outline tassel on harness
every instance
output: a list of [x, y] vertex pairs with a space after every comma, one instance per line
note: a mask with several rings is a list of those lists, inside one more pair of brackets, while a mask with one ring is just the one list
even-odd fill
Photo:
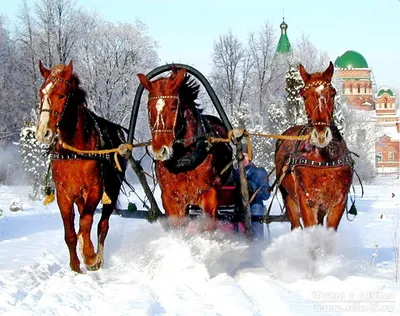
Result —
[[50, 187], [48, 183], [49, 182], [50, 166], [51, 165], [49, 162], [49, 164], [45, 180], [45, 195], [43, 203], [46, 206], [51, 203], [55, 200], [55, 192], [54, 188]]
[[105, 191], [104, 190], [103, 195], [101, 200], [102, 204], [111, 204], [112, 201], [111, 200]]
[[54, 189], [51, 188], [47, 186], [45, 190], [46, 192], [43, 203], [46, 206], [51, 203], [55, 200], [55, 194]]

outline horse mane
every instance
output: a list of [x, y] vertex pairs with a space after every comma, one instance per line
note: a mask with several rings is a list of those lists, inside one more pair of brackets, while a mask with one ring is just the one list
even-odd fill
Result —
[[80, 79], [76, 73], [73, 73], [71, 77], [71, 84], [73, 88], [73, 97], [74, 101], [78, 104], [82, 104], [85, 107], [87, 107], [87, 94], [85, 90], [80, 86], [81, 82]]
[[[80, 83], [81, 85], [81, 81], [79, 77], [76, 73], [72, 73], [70, 81], [71, 87], [72, 85], [73, 95], [73, 101], [77, 103], [77, 104], [81, 104], [87, 107], [87, 100], [86, 102], [87, 95], [86, 91], [81, 88]], [[63, 64], [58, 64], [54, 66], [53, 66], [51, 70], [51, 76], [57, 78], [63, 79], [62, 77], [62, 73], [65, 69], [67, 67]]]
[[[196, 101], [198, 97], [200, 90], [200, 85], [190, 74], [186, 73], [185, 76], [184, 80], [182, 84], [179, 89], [179, 96], [181, 103], [189, 106], [194, 110], [200, 112], [198, 113], [202, 113], [203, 110], [200, 107], [200, 106]], [[172, 73], [171, 77], [175, 76], [178, 70], [177, 66], [171, 65], [170, 64], [171, 71], [172, 69]]]
[[[87, 94], [85, 90], [80, 86], [81, 82], [80, 78], [76, 73], [72, 73], [70, 80], [71, 89], [72, 93], [68, 102], [67, 107], [64, 114], [68, 117], [68, 121], [60, 121], [60, 127], [64, 128], [65, 137], [69, 138], [73, 137], [75, 131], [75, 127], [78, 117], [77, 115], [78, 105], [82, 106], [84, 110], [84, 115], [88, 118], [83, 121], [85, 121], [84, 138], [86, 142], [89, 139], [91, 130], [96, 128], [96, 124], [93, 120], [93, 116], [92, 112], [88, 109], [87, 104]], [[63, 79], [61, 72], [65, 69], [65, 65], [57, 65], [52, 68], [51, 74], [53, 77]]]

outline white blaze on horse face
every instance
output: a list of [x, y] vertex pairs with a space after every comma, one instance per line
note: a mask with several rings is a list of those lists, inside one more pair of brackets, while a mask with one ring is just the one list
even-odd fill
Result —
[[[36, 137], [39, 141], [44, 142], [45, 142], [45, 136], [47, 131], [47, 127], [50, 117], [50, 113], [48, 110], [50, 110], [50, 102], [49, 95], [54, 85], [54, 82], [50, 82], [42, 89], [43, 97], [41, 107], [41, 111], [39, 119], [38, 127], [36, 133]], [[43, 111], [43, 110], [47, 110], [47, 111]]]
[[318, 106], [317, 106], [320, 112], [322, 112], [322, 108], [324, 104], [325, 105], [327, 100], [326, 99], [324, 95], [322, 93], [325, 87], [321, 84], [320, 86], [315, 89], [315, 90], [318, 95]]
[[163, 109], [165, 105], [165, 102], [163, 98], [159, 98], [156, 103], [155, 107], [157, 111], [157, 114], [156, 121], [153, 127], [153, 131], [155, 129], [159, 129], [160, 119], [163, 126], [162, 128], [165, 128], [165, 123], [161, 114], [162, 114]]

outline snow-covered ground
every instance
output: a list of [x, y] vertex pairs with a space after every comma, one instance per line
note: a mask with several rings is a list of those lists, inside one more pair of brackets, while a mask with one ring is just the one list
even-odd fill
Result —
[[[28, 199], [29, 186], [0, 186], [0, 207], [3, 211], [0, 221], [0, 315], [11, 315], [230, 315], [377, 315], [400, 314], [400, 284], [395, 281], [396, 265], [393, 247], [395, 241], [400, 242], [400, 205], [400, 179], [387, 177], [379, 179], [365, 188], [365, 198], [357, 198], [358, 215], [352, 223], [344, 217], [337, 233], [321, 228], [290, 232], [288, 223], [271, 223], [270, 228], [271, 238], [249, 245], [239, 237], [220, 233], [191, 236], [179, 231], [165, 232], [159, 223], [151, 224], [144, 220], [124, 218], [115, 215], [111, 217], [110, 229], [105, 248], [105, 268], [80, 275], [70, 271], [68, 263], [69, 258], [63, 235], [63, 228], [56, 202], [44, 208], [41, 202], [33, 202]], [[23, 205], [23, 211], [11, 212], [8, 207], [14, 200]], [[275, 203], [275, 212], [280, 207]], [[361, 188], [356, 187], [358, 196]]]

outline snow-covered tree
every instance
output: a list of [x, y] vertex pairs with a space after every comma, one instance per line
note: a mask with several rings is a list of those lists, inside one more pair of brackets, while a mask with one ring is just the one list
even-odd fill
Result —
[[251, 125], [251, 119], [252, 115], [251, 114], [251, 110], [249, 104], [243, 102], [242, 106], [238, 106], [238, 105], [234, 106], [234, 111], [232, 116], [228, 115], [230, 118], [231, 123], [234, 128], [244, 128], [248, 129]]
[[251, 84], [250, 88], [252, 97], [253, 110], [260, 115], [265, 115], [267, 111], [267, 106], [271, 97], [274, 93], [271, 88], [276, 78], [277, 73], [276, 69], [277, 65], [274, 61], [274, 57], [276, 48], [275, 28], [268, 23], [266, 23], [261, 29], [260, 31], [249, 34], [248, 43], [248, 50], [254, 63], [251, 72]]
[[242, 103], [246, 101], [246, 97], [248, 92], [249, 76], [252, 65], [252, 61], [251, 56], [246, 48], [236, 35], [230, 30], [225, 34], [221, 35], [218, 40], [214, 43], [213, 60], [213, 67], [210, 80], [216, 92], [220, 97], [222, 104], [230, 115], [233, 115], [235, 106], [241, 106]]
[[328, 67], [330, 61], [330, 57], [326, 52], [322, 52], [318, 50], [316, 46], [311, 42], [308, 36], [302, 35], [300, 39], [296, 41], [294, 51], [294, 58], [297, 63], [301, 63], [304, 66], [308, 73], [311, 73], [323, 71]]
[[368, 181], [375, 176], [375, 170], [374, 166], [375, 156], [375, 141], [379, 132], [379, 128], [376, 123], [372, 112], [353, 109], [351, 109], [346, 104], [343, 108], [343, 112], [345, 120], [345, 124], [346, 128], [343, 134], [345, 140], [350, 151], [355, 153], [360, 157], [354, 156], [355, 164], [355, 169], [363, 180]]
[[304, 87], [304, 83], [300, 75], [298, 68], [294, 66], [290, 66], [286, 74], [287, 109], [287, 113], [288, 123], [291, 125], [302, 125], [308, 122], [307, 121], [303, 99], [300, 95], [300, 90]]
[[47, 153], [46, 155], [47, 147], [44, 145], [39, 143], [35, 138], [35, 124], [31, 122], [26, 122], [21, 130], [20, 137], [20, 153], [21, 155], [23, 168], [25, 172], [29, 177], [33, 189], [31, 197], [33, 199], [40, 199], [44, 195], [46, 186], [53, 186], [52, 183], [51, 174], [47, 175], [49, 171], [48, 167], [50, 162]]
[[77, 62], [75, 68], [79, 70], [79, 75], [82, 80], [82, 84], [88, 94], [88, 104], [97, 114], [127, 127], [138, 82], [137, 73], [146, 73], [158, 65], [157, 44], [147, 33], [146, 27], [140, 21], [135, 24], [122, 23], [116, 24], [104, 21], [100, 17], [87, 14], [80, 17], [84, 26], [78, 48], [74, 53]]

